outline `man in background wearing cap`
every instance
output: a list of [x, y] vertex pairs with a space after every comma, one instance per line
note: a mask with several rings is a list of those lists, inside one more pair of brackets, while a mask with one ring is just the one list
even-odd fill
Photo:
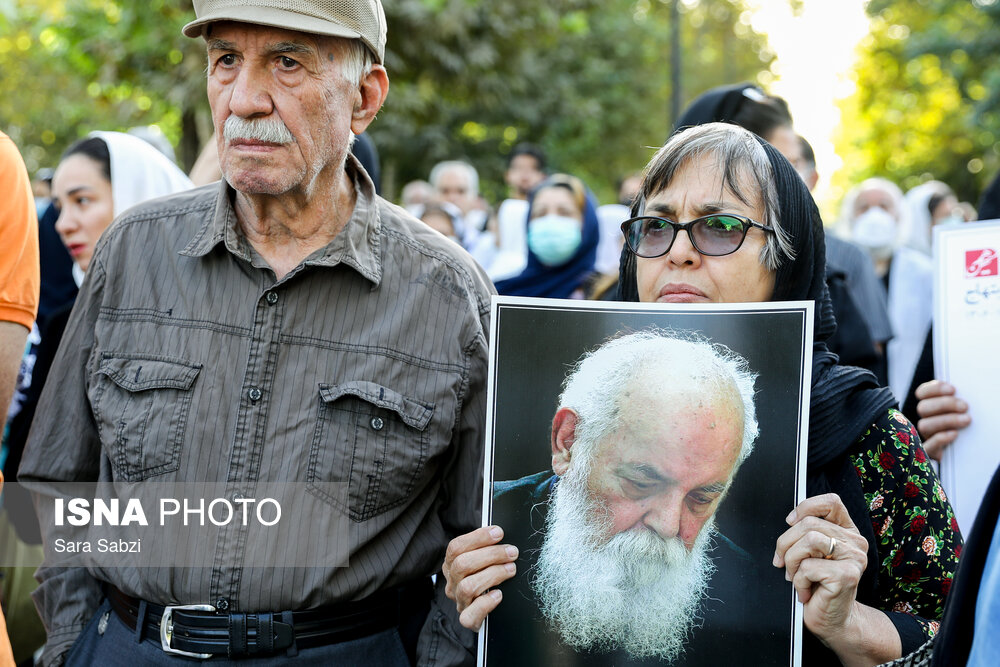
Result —
[[[97, 480], [133, 483], [223, 481], [237, 498], [266, 482], [341, 483], [347, 486], [345, 511], [350, 523], [347, 568], [255, 567], [241, 559], [241, 527], [233, 527], [223, 550], [207, 546], [212, 567], [40, 568], [37, 604], [49, 632], [44, 664], [176, 664], [178, 651], [217, 657], [212, 664], [243, 660], [262, 665], [294, 658], [310, 664], [441, 665], [468, 662], [476, 636], [461, 628], [439, 578], [435, 592], [429, 577], [440, 569], [448, 540], [479, 526], [490, 282], [457, 246], [376, 195], [368, 176], [349, 152], [351, 140], [371, 123], [386, 97], [385, 19], [379, 0], [194, 0], [197, 17], [183, 32], [207, 41], [209, 91], [223, 181], [134, 208], [108, 229], [90, 267], [60, 351], [41, 402], [36, 419], [19, 476], [27, 483]], [[202, 610], [165, 609], [166, 605], [196, 605]]]

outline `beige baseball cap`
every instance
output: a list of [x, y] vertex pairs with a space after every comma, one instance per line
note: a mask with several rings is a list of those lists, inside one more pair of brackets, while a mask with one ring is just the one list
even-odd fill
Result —
[[269, 26], [308, 33], [341, 37], [361, 40], [371, 50], [379, 64], [383, 63], [387, 28], [381, 0], [192, 0], [197, 18], [183, 27], [183, 33], [189, 37], [200, 37], [208, 24], [220, 21], [232, 21]]

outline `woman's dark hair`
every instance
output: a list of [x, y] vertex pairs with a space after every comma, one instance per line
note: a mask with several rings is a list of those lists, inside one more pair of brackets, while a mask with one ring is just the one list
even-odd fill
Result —
[[547, 162], [545, 154], [541, 147], [531, 143], [524, 142], [515, 145], [508, 157], [507, 163], [508, 169], [516, 156], [525, 155], [533, 158], [537, 164], [537, 169], [542, 172], [546, 172]]
[[98, 137], [87, 137], [72, 144], [62, 155], [61, 160], [64, 160], [73, 155], [81, 154], [100, 164], [102, 176], [110, 183], [111, 182], [110, 153], [106, 142], [102, 139]]
[[782, 98], [765, 93], [754, 85], [745, 83], [737, 85], [717, 87], [702, 94], [691, 103], [676, 122], [675, 130], [679, 130], [687, 127], [715, 122], [724, 122], [736, 124], [764, 138], [768, 137], [776, 130], [782, 127], [792, 127], [793, 123], [787, 102]]
[[534, 188], [531, 193], [532, 201], [539, 191], [551, 188], [561, 188], [567, 190], [572, 197], [575, 204], [582, 214], [585, 211], [587, 194], [586, 187], [581, 180], [573, 176], [567, 174], [557, 173], [549, 177]]
[[779, 127], [792, 127], [792, 119], [787, 103], [780, 97], [760, 94], [756, 89], [747, 89], [758, 93], [757, 95], [747, 95], [747, 90], [743, 92], [747, 98], [730, 121], [747, 129], [762, 137], [766, 138]]
[[942, 202], [950, 196], [954, 196], [954, 194], [949, 187], [947, 190], [943, 189], [939, 192], [934, 193], [928, 200], [928, 211], [932, 217], [935, 211]]

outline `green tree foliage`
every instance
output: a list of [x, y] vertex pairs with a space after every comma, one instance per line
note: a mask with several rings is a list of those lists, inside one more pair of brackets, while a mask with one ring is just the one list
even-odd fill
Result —
[[[425, 178], [433, 164], [441, 159], [466, 158], [478, 167], [486, 193], [495, 200], [502, 196], [506, 156], [515, 143], [528, 140], [544, 147], [554, 168], [579, 175], [606, 199], [612, 196], [615, 178], [640, 169], [669, 134], [673, 122], [669, 116], [670, 82], [669, 5], [659, 0], [503, 0], [400, 0], [385, 4], [390, 32], [386, 62], [391, 82], [389, 102], [372, 129], [391, 189], [415, 178]], [[742, 0], [682, 1], [681, 6], [685, 100], [712, 86], [744, 80], [756, 80], [773, 59], [762, 36], [752, 33]]]
[[954, 187], [960, 199], [975, 203], [984, 185], [1000, 168], [1000, 64], [995, 56], [1000, 46], [1000, 3], [995, 0], [872, 0], [867, 8], [872, 20], [871, 34], [862, 44], [853, 74], [857, 91], [841, 103], [842, 123], [836, 144], [845, 166], [834, 179], [841, 191], [869, 176], [882, 175], [898, 183], [905, 190], [934, 177]]
[[203, 132], [209, 124], [203, 72], [205, 61], [203, 46], [180, 35], [180, 29], [193, 15], [189, 0], [150, 0], [142, 2], [107, 0], [8, 0], [0, 17], [0, 109], [3, 128], [21, 148], [29, 169], [54, 165], [67, 144], [93, 130], [123, 130], [136, 125], [156, 124], [179, 149], [178, 157], [190, 165], [197, 154], [199, 115]]
[[[519, 141], [537, 142], [549, 152], [553, 167], [582, 176], [603, 198], [611, 198], [615, 179], [641, 168], [670, 132], [670, 0], [384, 0], [389, 29], [386, 63], [391, 83], [387, 104], [370, 130], [382, 159], [385, 185], [391, 195], [408, 180], [426, 177], [432, 165], [440, 159], [466, 158], [481, 170], [483, 189], [493, 200], [502, 196], [506, 154]], [[205, 95], [203, 43], [180, 36], [180, 28], [194, 16], [189, 0], [0, 0], [0, 120], [21, 148], [31, 169], [54, 164], [67, 144], [90, 131], [156, 124], [178, 148], [179, 160], [189, 167], [212, 130]], [[751, 31], [744, 0], [678, 0], [681, 22], [684, 100], [718, 84], [766, 78], [772, 57], [764, 37]]]

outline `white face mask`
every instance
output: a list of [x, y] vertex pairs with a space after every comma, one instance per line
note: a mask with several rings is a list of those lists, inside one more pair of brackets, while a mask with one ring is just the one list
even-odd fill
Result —
[[883, 251], [891, 248], [896, 240], [897, 231], [895, 218], [881, 207], [873, 206], [856, 218], [852, 227], [852, 240], [872, 251]]

